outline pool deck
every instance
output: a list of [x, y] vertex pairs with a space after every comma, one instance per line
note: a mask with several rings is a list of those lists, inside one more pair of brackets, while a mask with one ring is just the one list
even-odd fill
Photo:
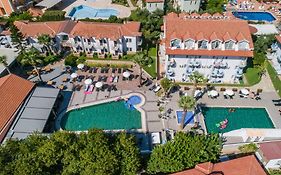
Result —
[[93, 1], [81, 0], [71, 0], [69, 1], [65, 1], [63, 6], [62, 6], [60, 10], [62, 10], [66, 12], [66, 16], [68, 15], [73, 8], [79, 6], [79, 5], [83, 5], [98, 9], [105, 9], [103, 8], [113, 9], [117, 10], [119, 14], [118, 14], [117, 18], [118, 17], [122, 18], [129, 17], [131, 13], [131, 10], [134, 10], [135, 8], [126, 7], [121, 5], [116, 4], [112, 4], [111, 1], [112, 0], [97, 0]]

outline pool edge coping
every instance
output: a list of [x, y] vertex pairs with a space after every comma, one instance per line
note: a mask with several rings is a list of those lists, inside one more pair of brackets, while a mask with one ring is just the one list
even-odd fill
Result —
[[[62, 129], [61, 124], [60, 125], [63, 116], [68, 112], [72, 110], [101, 104], [105, 103], [112, 102], [116, 101], [117, 98], [129, 98], [132, 96], [139, 96], [141, 99], [141, 103], [134, 105], [134, 106], [141, 114], [141, 129], [134, 129], [135, 131], [145, 133], [147, 132], [147, 128], [146, 113], [141, 107], [145, 105], [146, 100], [144, 95], [140, 93], [136, 92], [132, 92], [130, 93], [125, 95], [121, 95], [116, 97], [113, 97], [105, 99], [95, 101], [81, 104], [70, 106], [66, 109], [66, 111], [59, 115], [57, 119], [55, 121], [55, 129], [57, 130], [71, 132], [79, 133], [82, 132], [88, 132], [88, 130], [82, 131], [70, 131]], [[108, 132], [115, 132], [128, 131], [125, 129], [105, 130], [104, 130], [102, 129], [103, 131]]]

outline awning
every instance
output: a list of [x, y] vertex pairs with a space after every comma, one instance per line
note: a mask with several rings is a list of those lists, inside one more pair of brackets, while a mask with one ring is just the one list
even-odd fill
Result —
[[52, 88], [38, 87], [31, 93], [31, 94], [29, 98], [25, 101], [25, 103], [19, 112], [11, 128], [6, 137], [7, 138], [17, 138], [22, 139], [30, 135], [35, 131], [42, 132], [48, 120], [59, 93], [59, 89]]
[[50, 8], [54, 6], [63, 0], [44, 0], [39, 3], [35, 5], [37, 6], [40, 7]]

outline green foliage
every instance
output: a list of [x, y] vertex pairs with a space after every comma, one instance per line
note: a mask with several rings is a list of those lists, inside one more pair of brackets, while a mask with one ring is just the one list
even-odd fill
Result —
[[78, 66], [77, 65], [77, 61], [78, 57], [75, 56], [71, 54], [72, 55], [68, 55], [65, 59], [64, 64], [67, 65], [74, 67]]
[[163, 20], [164, 12], [160, 10], [157, 10], [152, 13], [151, 13], [146, 9], [142, 9], [138, 8], [132, 12], [129, 18], [129, 20], [135, 21], [139, 21], [140, 22], [142, 27], [141, 30], [144, 36], [143, 47], [146, 47], [146, 50], [149, 50], [150, 47], [156, 43], [159, 38], [161, 31], [161, 27], [163, 24]]
[[23, 43], [24, 39], [23, 35], [16, 26], [12, 23], [10, 25], [11, 37], [12, 43], [15, 44], [17, 48], [19, 48], [21, 52], [24, 50], [24, 47]]
[[99, 22], [114, 23], [123, 23], [124, 21], [124, 19], [120, 18], [116, 18], [118, 17], [111, 15], [113, 16], [111, 16], [107, 19], [89, 19], [91, 18], [80, 19], [80, 21], [84, 21], [95, 22]]
[[185, 111], [193, 109], [195, 107], [196, 101], [192, 96], [181, 96], [181, 99], [180, 97], [178, 104], [179, 102], [179, 107], [180, 107]]
[[276, 71], [272, 66], [271, 64], [267, 62], [266, 67], [269, 75], [271, 79], [273, 85], [279, 96], [281, 97], [281, 81], [278, 76]]
[[45, 11], [45, 12], [39, 20], [42, 21], [60, 21], [65, 20], [65, 11], [57, 10], [49, 10]]
[[140, 67], [143, 67], [148, 65], [152, 63], [153, 62], [152, 58], [147, 55], [143, 53], [137, 53], [139, 54], [134, 55], [133, 60], [134, 62], [140, 65]]
[[157, 74], [156, 71], [157, 73], [156, 66], [156, 48], [152, 47], [154, 48], [150, 48], [148, 52], [148, 56], [151, 57], [152, 61], [152, 63], [148, 64], [149, 65], [143, 67], [143, 68], [151, 77], [156, 78]]
[[243, 153], [251, 153], [256, 152], [258, 148], [256, 144], [255, 143], [252, 143], [248, 144], [242, 145], [238, 147], [239, 151]]
[[281, 169], [270, 169], [269, 172], [270, 175], [281, 175]]
[[26, 11], [24, 12], [12, 12], [9, 17], [8, 20], [7, 19], [9, 25], [13, 24], [14, 21], [26, 20], [30, 20], [32, 19], [32, 15], [28, 12]]
[[129, 6], [127, 2], [127, 0], [112, 0], [112, 3], [117, 4], [123, 5], [128, 7]]
[[31, 66], [35, 67], [39, 66], [43, 64], [43, 59], [40, 55], [37, 49], [36, 49], [32, 47], [30, 50], [26, 51], [25, 50], [22, 54], [21, 61], [20, 63], [25, 66], [27, 65], [31, 65]]
[[270, 48], [271, 44], [275, 41], [275, 36], [273, 35], [262, 35], [264, 36], [253, 37], [254, 43], [254, 50], [258, 53], [266, 53], [267, 49]]
[[60, 56], [56, 55], [49, 55], [43, 58], [44, 64], [45, 65], [56, 62], [57, 61], [60, 59]]
[[168, 92], [173, 86], [174, 85], [172, 81], [171, 82], [168, 78], [164, 78], [160, 80], [160, 84], [163, 89], [165, 93], [169, 93]]
[[192, 73], [189, 77], [192, 82], [196, 85], [198, 83], [205, 83], [206, 81], [206, 79], [203, 74], [202, 74], [197, 71], [196, 71]]
[[0, 146], [0, 174], [19, 174], [23, 175], [52, 174], [61, 174], [65, 175], [72, 174], [84, 174], [111, 175], [120, 174], [129, 175], [137, 174], [140, 168], [140, 164], [139, 151], [136, 145], [134, 137], [123, 133], [111, 136], [107, 135], [101, 131], [92, 130], [87, 133], [78, 134], [66, 132], [56, 132], [48, 137], [35, 134], [23, 140], [18, 141], [18, 140], [13, 141], [11, 140]]
[[221, 145], [221, 141], [218, 135], [195, 135], [188, 133], [178, 132], [173, 141], [168, 141], [165, 145], [161, 145], [154, 148], [151, 155], [150, 159], [148, 163], [147, 170], [150, 174], [165, 173], [171, 173], [194, 167], [196, 164], [209, 161], [214, 162], [218, 160], [221, 150], [222, 146]]
[[205, 12], [209, 12], [207, 13], [213, 14], [219, 12], [217, 13], [222, 13], [223, 11], [223, 6], [228, 2], [225, 0], [208, 0], [207, 2], [206, 0], [204, 4], [202, 4], [202, 10]]
[[261, 78], [261, 70], [258, 68], [248, 68], [246, 71], [245, 76], [247, 80], [249, 86], [255, 85], [256, 84], [260, 82]]

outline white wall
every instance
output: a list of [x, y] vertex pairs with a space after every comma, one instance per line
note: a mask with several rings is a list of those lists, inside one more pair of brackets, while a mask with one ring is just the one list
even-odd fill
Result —
[[158, 9], [163, 10], [164, 10], [164, 2], [158, 3], [151, 2], [147, 2], [146, 5], [146, 9], [150, 12], [152, 12]]
[[202, 0], [176, 0], [178, 1], [178, 5], [181, 11], [184, 11], [189, 13], [192, 12], [198, 12], [200, 7], [201, 1]]

